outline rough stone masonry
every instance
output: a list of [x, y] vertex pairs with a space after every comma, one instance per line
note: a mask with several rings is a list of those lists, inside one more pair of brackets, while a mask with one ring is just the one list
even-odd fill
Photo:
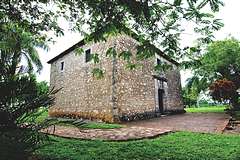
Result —
[[[110, 38], [104, 42], [85, 44], [81, 41], [59, 55], [49, 61], [51, 65], [50, 87], [62, 88], [56, 95], [56, 102], [50, 109], [49, 116], [64, 117], [84, 118], [96, 120], [101, 120], [107, 122], [111, 122], [128, 121], [138, 119], [143, 119], [155, 117], [165, 113], [174, 112], [182, 112], [184, 111], [180, 93], [181, 86], [180, 79], [180, 75], [176, 62], [162, 53], [156, 53], [155, 57], [140, 61], [140, 66], [133, 70], [126, 69], [127, 62], [118, 57], [106, 57], [106, 51], [111, 47], [115, 47], [118, 53], [125, 50], [129, 50], [133, 55], [132, 62], [135, 62], [136, 47], [138, 43], [135, 39], [125, 35], [121, 35]], [[164, 77], [164, 80], [154, 78], [155, 73], [154, 66], [160, 62], [165, 62], [173, 66], [171, 70], [161, 73], [161, 77]], [[101, 68], [104, 72], [104, 77], [100, 79], [95, 78], [92, 74], [93, 68]], [[88, 55], [86, 54], [95, 54], [95, 53], [99, 54], [100, 62], [96, 64], [91, 61], [87, 61]], [[80, 55], [76, 53], [76, 49], [80, 47], [85, 51]]]

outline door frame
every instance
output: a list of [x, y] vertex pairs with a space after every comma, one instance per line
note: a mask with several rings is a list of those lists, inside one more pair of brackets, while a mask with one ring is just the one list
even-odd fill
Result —
[[157, 96], [155, 95], [155, 102], [158, 104], [155, 104], [156, 108], [156, 110], [155, 108], [156, 112], [158, 112], [162, 114], [164, 113], [164, 98], [165, 100], [164, 96], [165, 92], [164, 88], [165, 89], [164, 85], [165, 81], [167, 84], [167, 79], [162, 75], [152, 75], [155, 80], [157, 80], [155, 84], [155, 92], [157, 95]]

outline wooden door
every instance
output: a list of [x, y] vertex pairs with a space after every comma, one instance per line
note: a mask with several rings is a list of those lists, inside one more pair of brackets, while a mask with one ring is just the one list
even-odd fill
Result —
[[158, 89], [158, 97], [159, 111], [161, 113], [163, 113], [164, 109], [164, 105], [162, 104], [164, 104], [163, 101], [164, 90], [162, 89]]

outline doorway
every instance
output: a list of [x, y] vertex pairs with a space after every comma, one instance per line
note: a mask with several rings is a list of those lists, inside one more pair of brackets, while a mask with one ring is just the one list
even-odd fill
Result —
[[159, 108], [159, 112], [162, 113], [164, 112], [164, 103], [163, 102], [164, 90], [159, 88], [158, 91], [158, 102], [159, 106], [158, 104]]

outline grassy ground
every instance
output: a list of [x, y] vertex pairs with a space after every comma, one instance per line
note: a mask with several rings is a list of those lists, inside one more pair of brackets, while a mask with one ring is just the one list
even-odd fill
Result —
[[40, 148], [35, 153], [47, 159], [68, 160], [90, 160], [94, 159], [109, 160], [125, 160], [129, 159], [140, 160], [240, 160], [240, 136], [228, 135], [223, 135], [205, 134], [185, 132], [177, 132], [154, 139], [149, 140], [145, 140], [122, 142], [110, 142], [97, 140], [91, 141], [53, 137], [51, 143]]
[[81, 126], [82, 128], [89, 129], [108, 129], [121, 128], [125, 126], [118, 124], [113, 124], [101, 123], [92, 122], [85, 124]]
[[208, 107], [191, 108], [185, 108], [186, 112], [194, 113], [198, 113], [198, 112], [202, 113], [213, 112], [224, 112], [224, 109], [227, 107], [225, 106], [210, 106]]
[[84, 129], [113, 129], [126, 127], [124, 125], [118, 124], [101, 123], [99, 121], [99, 123], [97, 122], [90, 122], [83, 124], [79, 126], [80, 125], [75, 125], [71, 123], [60, 123], [62, 122], [58, 123], [58, 125], [62, 126], [66, 126], [77, 127]]
[[[89, 140], [69, 139], [51, 136], [50, 138], [49, 144], [40, 146], [34, 153], [41, 158], [41, 160], [98, 160], [129, 160], [127, 159], [136, 160], [240, 160], [240, 135], [227, 135], [207, 134], [184, 132], [176, 132], [158, 138], [123, 142], [113, 142], [97, 140]], [[215, 107], [189, 108], [188, 107], [187, 112], [224, 112], [225, 107], [221, 106]], [[117, 128], [122, 127], [121, 125], [100, 123], [91, 122], [85, 125], [85, 128]], [[44, 119], [44, 116], [47, 117], [46, 112], [41, 116], [40, 120]]]
[[36, 119], [37, 122], [40, 123], [38, 122], [43, 122], [48, 116], [48, 111], [46, 110], [42, 112]]

